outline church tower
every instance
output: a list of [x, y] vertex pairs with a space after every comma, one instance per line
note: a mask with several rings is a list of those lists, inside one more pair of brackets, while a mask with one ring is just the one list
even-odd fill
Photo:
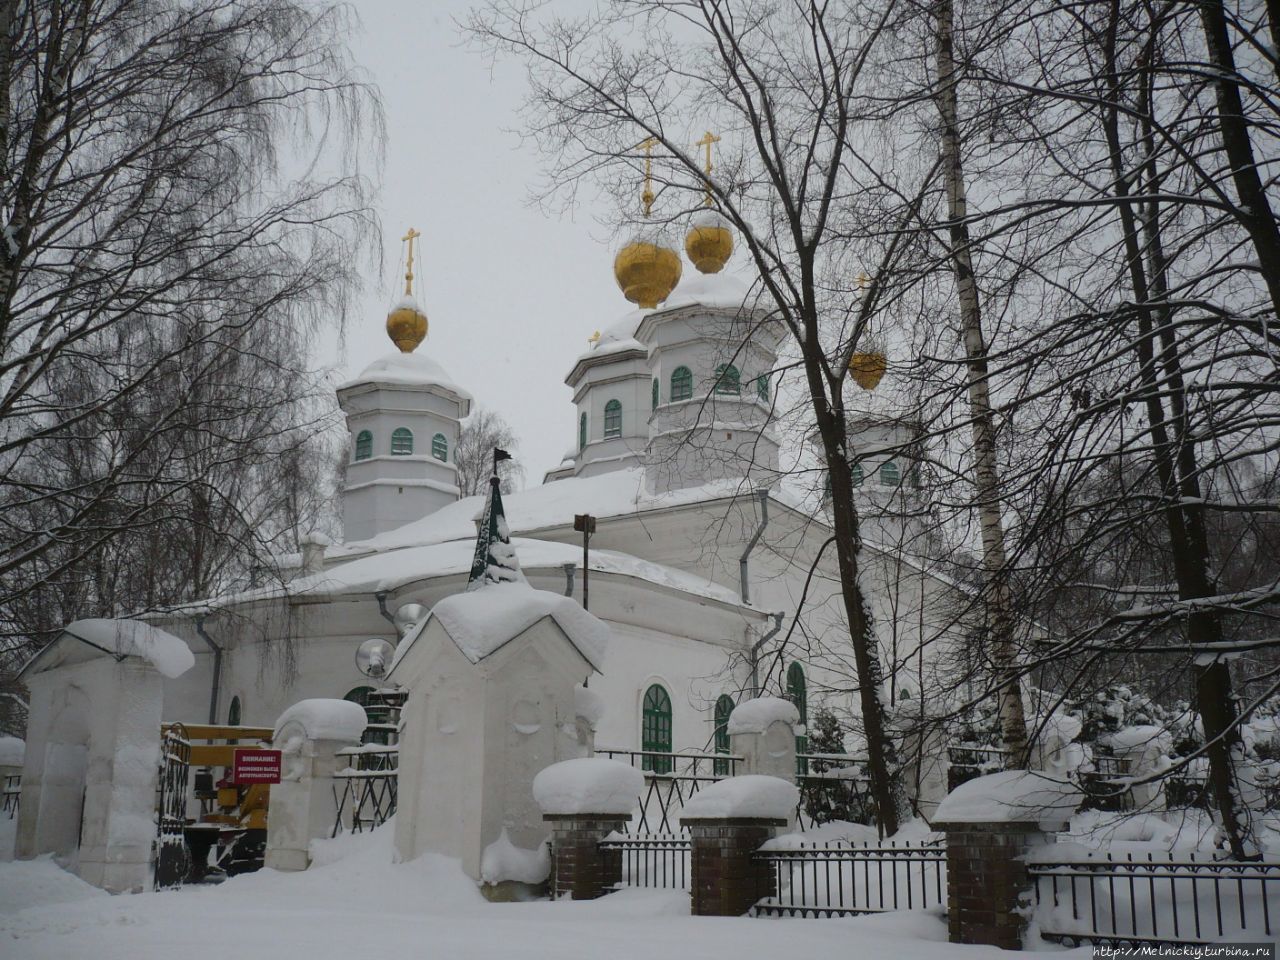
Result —
[[635, 339], [634, 333], [641, 314], [634, 310], [612, 326], [592, 337], [592, 348], [578, 358], [565, 381], [574, 391], [577, 431], [574, 476], [588, 476], [641, 465], [647, 440], [650, 409], [650, 380], [647, 348]]
[[388, 315], [386, 329], [398, 351], [374, 361], [352, 380], [339, 386], [336, 397], [347, 421], [350, 445], [342, 498], [344, 537], [347, 542], [366, 540], [425, 516], [460, 498], [454, 460], [461, 420], [470, 413], [471, 396], [455, 384], [439, 364], [415, 350], [427, 336], [428, 320], [413, 296], [413, 243], [420, 234], [411, 228], [405, 238], [407, 249], [405, 294]]

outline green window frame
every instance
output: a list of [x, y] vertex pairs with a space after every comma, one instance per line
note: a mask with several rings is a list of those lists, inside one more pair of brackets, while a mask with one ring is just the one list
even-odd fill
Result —
[[890, 460], [881, 464], [879, 468], [879, 483], [883, 486], [897, 486], [900, 482], [900, 472], [896, 462]]
[[[728, 754], [730, 750], [730, 737], [727, 729], [729, 720], [735, 705], [732, 697], [726, 694], [722, 694], [716, 700], [714, 710], [714, 752], [720, 754]], [[713, 763], [713, 774], [717, 776], [728, 776], [730, 772], [730, 763], [728, 759], [715, 759]]]
[[[369, 699], [376, 691], [374, 687], [365, 685], [351, 689], [344, 695], [343, 699], [360, 705], [365, 708], [369, 724], [386, 723], [389, 717], [388, 709], [382, 704], [370, 706]], [[366, 728], [362, 736], [362, 744], [375, 743], [385, 745], [389, 742], [389, 735], [390, 731]]]
[[851, 468], [852, 484], [855, 488], [863, 486], [864, 481], [864, 472], [861, 464], [855, 464]]
[[761, 375], [756, 380], [757, 397], [761, 400], [767, 402], [770, 398], [770, 383], [768, 375]]
[[401, 427], [395, 429], [391, 436], [391, 444], [390, 451], [392, 455], [400, 456], [411, 455], [413, 452], [413, 433], [407, 428]]
[[588, 418], [587, 413], [583, 412], [580, 416], [578, 446], [580, 452], [585, 449], [587, 442]]
[[651, 394], [651, 409], [655, 411], [660, 401], [660, 385], [658, 377], [654, 377], [652, 381]]
[[[787, 671], [786, 678], [787, 698], [796, 706], [800, 719], [800, 724], [806, 733], [795, 736], [795, 746], [797, 754], [807, 753], [808, 742], [807, 733], [807, 683], [802, 665], [798, 662], [792, 662]], [[797, 756], [797, 774], [803, 775], [808, 773], [807, 759]]]
[[365, 460], [372, 457], [373, 447], [373, 436], [371, 431], [367, 430], [362, 430], [356, 435], [355, 444], [354, 459], [357, 461]]
[[611, 399], [604, 406], [604, 427], [603, 434], [605, 439], [620, 437], [622, 433], [622, 405], [617, 399]]
[[442, 462], [447, 462], [448, 454], [448, 441], [444, 434], [438, 433], [433, 436], [432, 440], [431, 449], [432, 457]]
[[[670, 754], [672, 750], [673, 738], [672, 705], [669, 693], [661, 684], [654, 683], [646, 690], [642, 705], [642, 720], [641, 743], [642, 751]], [[668, 756], [646, 756], [642, 760], [642, 769], [660, 774], [671, 773], [673, 760]]]
[[[242, 703], [240, 697], [236, 694], [232, 699], [229, 705], [227, 715], [227, 726], [240, 726], [242, 722]], [[231, 745], [239, 744], [239, 739], [228, 739], [226, 742]]]
[[674, 403], [691, 399], [693, 395], [693, 379], [691, 371], [685, 366], [680, 366], [675, 369], [671, 375], [670, 401]]
[[740, 374], [736, 367], [730, 364], [720, 364], [715, 371], [714, 393], [721, 395], [728, 395], [739, 396], [741, 392]]

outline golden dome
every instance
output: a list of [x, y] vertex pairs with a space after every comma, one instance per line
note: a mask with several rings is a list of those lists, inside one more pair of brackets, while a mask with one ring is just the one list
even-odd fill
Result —
[[881, 351], [872, 349], [866, 352], [857, 352], [852, 355], [849, 362], [849, 368], [856, 383], [865, 390], [874, 390], [882, 379], [887, 369], [887, 356]]
[[713, 211], [705, 211], [694, 217], [685, 239], [685, 251], [699, 272], [706, 274], [718, 273], [725, 265], [733, 252], [733, 234], [726, 219]]
[[386, 328], [388, 336], [403, 353], [410, 353], [425, 339], [428, 329], [428, 318], [411, 296], [405, 295], [387, 315]]
[[643, 308], [652, 309], [667, 298], [680, 280], [682, 267], [678, 252], [656, 237], [634, 239], [619, 251], [614, 262], [615, 277], [626, 299]]

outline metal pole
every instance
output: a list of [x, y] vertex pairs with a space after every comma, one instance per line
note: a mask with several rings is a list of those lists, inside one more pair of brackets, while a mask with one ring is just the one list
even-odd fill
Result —
[[583, 608], [588, 610], [589, 580], [589, 540], [596, 528], [596, 518], [586, 514], [575, 515], [574, 522], [574, 530], [583, 534]]

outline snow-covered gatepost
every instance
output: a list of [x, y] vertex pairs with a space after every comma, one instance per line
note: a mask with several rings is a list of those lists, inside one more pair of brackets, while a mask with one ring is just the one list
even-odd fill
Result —
[[482, 523], [468, 592], [443, 599], [401, 643], [387, 678], [410, 691], [403, 713], [395, 842], [398, 859], [410, 860], [429, 850], [457, 858], [490, 899], [513, 899], [541, 889], [551, 866], [544, 844], [548, 832], [532, 790], [535, 775], [555, 762], [579, 757], [577, 685], [601, 664], [609, 629], [567, 596], [529, 588], [520, 572], [507, 533], [495, 480]]
[[559, 762], [544, 769], [534, 779], [533, 792], [547, 822], [552, 825], [552, 895], [576, 900], [595, 899], [611, 891], [622, 879], [622, 850], [602, 850], [599, 843], [613, 833], [623, 830], [644, 789], [644, 776], [639, 770], [614, 760], [602, 758], [580, 758]]
[[[726, 729], [729, 735], [731, 752], [743, 758], [742, 766], [736, 773], [774, 777], [791, 782], [795, 781], [797, 768], [796, 751], [796, 727], [800, 721], [798, 709], [791, 701], [774, 697], [759, 697], [739, 703], [731, 713]], [[788, 829], [795, 827], [796, 807], [785, 813]]]
[[946, 797], [937, 811], [934, 827], [947, 833], [948, 917], [951, 942], [992, 945], [1006, 949], [1021, 949], [1031, 881], [1026, 870], [1026, 858], [1037, 848], [1056, 841], [1054, 834], [1064, 828], [1084, 797], [1081, 791], [1069, 782], [1032, 771], [1012, 770], [977, 778], [959, 786]]
[[272, 745], [281, 751], [281, 782], [271, 787], [265, 866], [284, 871], [306, 870], [310, 863], [310, 841], [331, 836], [337, 814], [334, 807], [333, 776], [345, 761], [337, 755], [339, 750], [359, 744], [368, 721], [363, 707], [350, 701], [318, 698], [300, 701], [286, 710], [276, 721]]
[[777, 884], [774, 864], [754, 857], [763, 844], [774, 837], [778, 828], [786, 826], [799, 801], [799, 789], [792, 783], [777, 777], [751, 774], [726, 778], [700, 791], [685, 804], [680, 823], [689, 829], [691, 840], [691, 913], [700, 916], [744, 916], [761, 898], [777, 896]]
[[194, 665], [194, 656], [182, 640], [139, 620], [76, 620], [29, 662], [20, 675], [30, 690], [30, 706], [15, 855], [24, 860], [51, 853], [72, 861], [81, 879], [112, 892], [137, 892], [151, 887], [151, 853], [156, 837], [155, 812], [161, 733], [164, 679], [181, 676]]

